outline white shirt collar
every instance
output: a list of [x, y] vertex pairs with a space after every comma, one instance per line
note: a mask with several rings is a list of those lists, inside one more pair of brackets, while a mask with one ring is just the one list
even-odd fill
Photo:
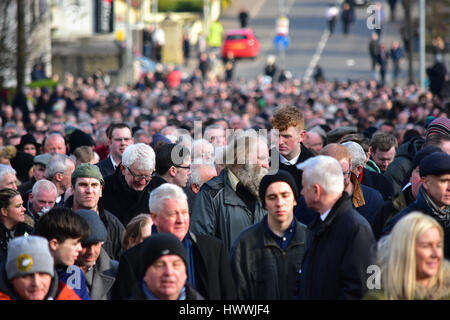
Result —
[[299, 158], [300, 154], [300, 152], [297, 156], [290, 160], [287, 160], [284, 156], [280, 154], [280, 162], [287, 165], [295, 165], [297, 162]]
[[114, 161], [112, 155], [109, 156], [109, 157], [113, 166], [114, 170], [116, 169], [117, 165]]
[[320, 218], [322, 221], [326, 221], [325, 220], [330, 212], [331, 210], [331, 208], [325, 212], [321, 215], [320, 214]]

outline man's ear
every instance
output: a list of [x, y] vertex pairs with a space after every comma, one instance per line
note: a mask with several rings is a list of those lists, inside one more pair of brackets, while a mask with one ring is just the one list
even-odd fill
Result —
[[56, 181], [61, 182], [63, 177], [63, 173], [56, 173], [55, 176]]
[[125, 167], [121, 162], [120, 164], [119, 164], [122, 175], [125, 175], [126, 168]]
[[173, 177], [176, 176], [176, 172], [177, 168], [175, 166], [171, 166], [168, 171], [168, 174]]
[[59, 243], [57, 239], [56, 238], [52, 238], [54, 239], [49, 240], [49, 247], [52, 252], [56, 251], [58, 249], [59, 245]]
[[300, 142], [304, 142], [307, 138], [307, 134], [306, 130], [302, 129], [300, 133]]

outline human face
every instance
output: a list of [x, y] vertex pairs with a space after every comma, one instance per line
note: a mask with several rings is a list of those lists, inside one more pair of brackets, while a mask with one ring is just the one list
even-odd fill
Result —
[[289, 127], [288, 129], [279, 132], [279, 150], [280, 154], [288, 160], [295, 158], [300, 152], [300, 148], [301, 148], [300, 144], [303, 140], [304, 130], [300, 130], [294, 127]]
[[181, 165], [177, 166], [173, 166], [175, 167], [174, 184], [175, 184], [181, 187], [186, 187], [189, 177], [192, 172], [190, 168], [191, 162], [191, 158], [187, 158]]
[[421, 234], [416, 240], [415, 252], [416, 260], [416, 278], [418, 282], [426, 286], [428, 285], [430, 281], [439, 271], [443, 255], [443, 247], [442, 238], [438, 228], [433, 226]]
[[23, 203], [21, 195], [17, 195], [12, 198], [11, 198], [9, 202], [9, 206], [1, 209], [4, 225], [8, 228], [10, 228], [14, 226], [18, 223], [24, 221], [25, 217], [25, 213], [26, 209], [23, 207]]
[[31, 156], [35, 156], [37, 151], [35, 145], [33, 144], [26, 144], [23, 149], [24, 152], [33, 155]]
[[74, 205], [79, 209], [90, 209], [96, 211], [99, 199], [102, 195], [102, 187], [101, 183], [98, 179], [94, 178], [81, 177], [77, 179], [74, 187], [73, 194]]
[[53, 136], [49, 138], [48, 138], [45, 143], [45, 153], [49, 153], [66, 154], [66, 147], [64, 139], [60, 136]]
[[56, 200], [56, 193], [52, 191], [43, 190], [39, 190], [36, 194], [30, 193], [29, 196], [30, 210], [35, 214], [42, 211], [44, 208], [49, 209], [53, 208], [55, 206]]
[[46, 273], [35, 273], [27, 275], [20, 276], [13, 278], [11, 282], [16, 292], [22, 299], [27, 300], [44, 300], [48, 293], [52, 279], [51, 275]]
[[190, 219], [188, 205], [187, 200], [181, 199], [165, 199], [163, 201], [162, 210], [158, 213], [151, 212], [151, 216], [154, 224], [159, 232], [164, 232], [173, 234], [181, 241], [184, 239], [189, 229]]
[[71, 160], [67, 160], [67, 165], [68, 163], [67, 170], [62, 176], [62, 179], [60, 183], [60, 188], [65, 192], [71, 185], [71, 176], [75, 169], [75, 165]]
[[114, 129], [111, 135], [110, 146], [110, 151], [112, 155], [116, 158], [121, 159], [122, 155], [125, 150], [127, 146], [133, 143], [133, 140], [131, 132], [128, 128], [116, 128], [118, 129]]
[[392, 148], [385, 152], [378, 150], [373, 152], [372, 157], [373, 161], [375, 162], [382, 172], [386, 171], [389, 165], [393, 162], [396, 152], [394, 145]]
[[427, 193], [435, 203], [435, 204], [441, 208], [443, 208], [450, 205], [450, 174], [439, 175], [441, 176], [433, 175], [428, 175], [422, 178], [422, 184]]
[[40, 164], [35, 164], [33, 170], [33, 174], [36, 181], [38, 181], [45, 178], [45, 173], [46, 167]]
[[205, 134], [205, 139], [209, 141], [213, 146], [217, 148], [218, 147], [225, 146], [226, 144], [226, 140], [225, 131], [226, 130], [218, 128], [216, 129], [212, 128], [214, 129], [208, 129], [208, 130]]
[[144, 190], [146, 186], [150, 183], [152, 174], [154, 170], [142, 170], [138, 169], [138, 165], [136, 161], [129, 167], [125, 167], [122, 163], [121, 167], [122, 173], [129, 187], [136, 191], [140, 191]]
[[343, 172], [344, 178], [344, 185], [345, 187], [349, 185], [350, 184], [351, 172], [352, 169], [350, 163], [348, 159], [344, 158], [339, 161]]
[[316, 154], [318, 154], [322, 148], [323, 147], [323, 143], [321, 137], [317, 133], [313, 132], [309, 132], [307, 135], [307, 140], [306, 138], [305, 144], [309, 150], [310, 149], [312, 151]]
[[158, 298], [162, 300], [175, 300], [179, 298], [180, 293], [186, 282], [187, 278], [186, 267], [184, 261], [177, 255], [165, 255], [155, 261], [153, 264], [148, 267], [144, 276], [144, 280], [149, 290]]
[[16, 190], [17, 190], [17, 179], [15, 174], [11, 173], [7, 173], [3, 176], [3, 180], [0, 183], [0, 189], [3, 188], [10, 188]]
[[102, 246], [102, 242], [98, 242], [96, 243], [86, 244], [82, 244], [82, 248], [76, 262], [78, 266], [83, 267], [88, 269], [89, 268], [93, 266], [97, 260], [100, 254]]
[[80, 239], [68, 238], [64, 242], [60, 243], [55, 239], [49, 240], [49, 246], [51, 250], [56, 266], [69, 266], [74, 264], [78, 257], [79, 253], [82, 249]]
[[419, 172], [419, 166], [417, 166], [412, 172], [409, 181], [411, 184], [411, 192], [415, 199], [417, 196], [417, 194], [422, 181]]
[[286, 228], [292, 221], [293, 217], [293, 207], [297, 204], [292, 190], [289, 184], [285, 182], [273, 182], [267, 189], [265, 195], [265, 207], [268, 213], [268, 218], [269, 226], [272, 224], [281, 225]]

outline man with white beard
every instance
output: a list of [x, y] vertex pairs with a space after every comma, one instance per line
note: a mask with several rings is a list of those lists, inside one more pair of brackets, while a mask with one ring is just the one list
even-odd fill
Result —
[[267, 141], [262, 137], [257, 135], [254, 130], [243, 131], [238, 129], [233, 138], [229, 139], [224, 158], [224, 168], [219, 175], [204, 184], [197, 195], [191, 217], [191, 231], [195, 234], [206, 234], [214, 236], [222, 240], [228, 251], [240, 232], [245, 228], [258, 222], [263, 218], [267, 211], [262, 207], [259, 197], [259, 185], [262, 177], [268, 173], [269, 163], [269, 155]]

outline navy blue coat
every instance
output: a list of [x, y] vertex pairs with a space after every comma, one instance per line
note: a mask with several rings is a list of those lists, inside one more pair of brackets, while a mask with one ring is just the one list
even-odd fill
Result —
[[368, 266], [374, 264], [375, 258], [376, 243], [369, 223], [353, 208], [350, 197], [345, 191], [342, 196], [334, 205], [324, 222], [317, 213], [315, 220], [308, 228], [311, 232], [307, 239], [308, 244], [302, 265], [299, 294], [301, 299], [326, 300], [351, 299], [361, 299], [367, 291], [366, 281], [368, 277], [367, 270]]
[[363, 175], [361, 180], [361, 184], [375, 189], [380, 192], [382, 196], [384, 201], [390, 200], [394, 195], [394, 191], [392, 182], [390, 177], [384, 175], [364, 168], [362, 173]]

